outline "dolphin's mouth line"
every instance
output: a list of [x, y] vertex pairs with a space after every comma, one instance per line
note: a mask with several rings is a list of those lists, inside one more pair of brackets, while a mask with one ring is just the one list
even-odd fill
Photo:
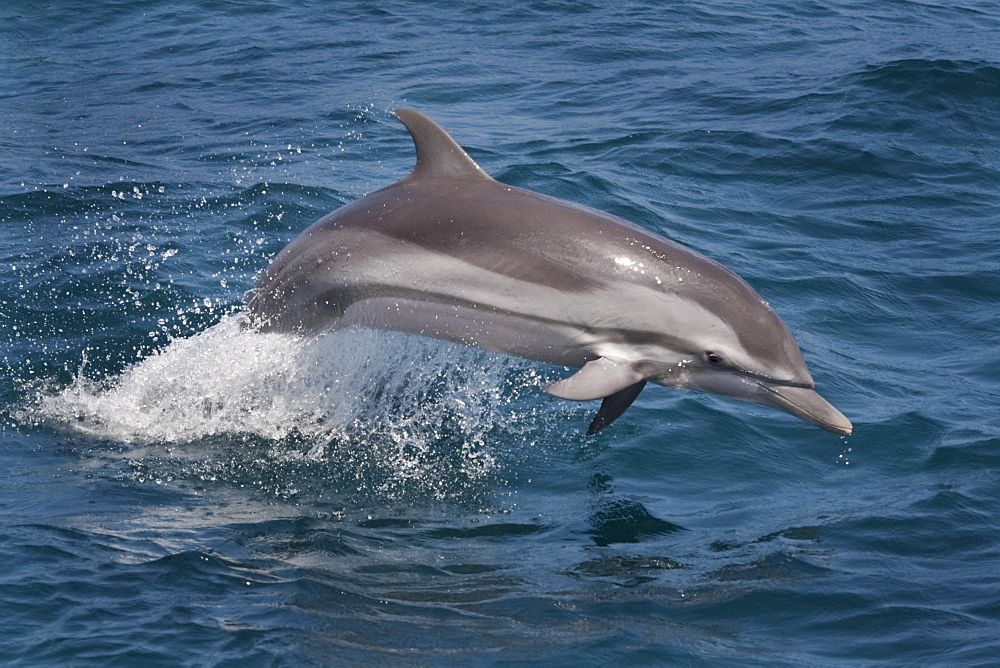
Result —
[[[845, 431], [843, 427], [819, 415], [802, 404], [793, 400], [773, 387], [758, 381], [758, 385], [772, 395], [776, 397], [782, 402], [795, 408], [802, 413], [809, 416], [818, 423], [826, 426], [829, 430], [848, 435], [851, 431]], [[791, 388], [797, 386], [787, 386]]]
[[773, 392], [767, 384], [777, 385], [796, 388], [807, 389], [813, 389], [813, 384], [805, 382], [794, 382], [778, 378], [770, 377], [745, 369], [737, 365], [734, 365], [741, 374], [750, 378], [766, 389]]

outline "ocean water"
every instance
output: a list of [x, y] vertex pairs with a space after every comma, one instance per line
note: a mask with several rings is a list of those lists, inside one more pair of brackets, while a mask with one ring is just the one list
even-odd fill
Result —
[[[720, 665], [996, 664], [1000, 646], [1000, 5], [985, 1], [502, 3], [57, 1], [48, 4], [6, 3], [0, 11], [0, 452], [0, 649], [4, 661], [31, 665], [644, 664]], [[439, 121], [496, 179], [619, 214], [717, 259], [744, 276], [790, 324], [823, 394], [855, 423], [854, 435], [840, 438], [771, 409], [651, 386], [618, 422], [593, 438], [582, 433], [597, 406], [555, 400], [540, 389], [566, 370], [416, 337], [349, 329], [305, 341], [240, 332], [241, 313], [254, 278], [292, 237], [325, 213], [405, 176], [415, 160], [411, 141], [391, 110], [411, 106]]]

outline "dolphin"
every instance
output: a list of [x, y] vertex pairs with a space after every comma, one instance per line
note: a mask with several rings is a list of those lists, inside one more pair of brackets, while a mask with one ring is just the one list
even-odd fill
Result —
[[721, 395], [774, 407], [839, 435], [852, 433], [852, 423], [814, 390], [814, 382], [790, 331], [769, 305], [741, 278], [717, 262], [615, 215], [495, 181], [437, 124], [416, 110], [398, 109], [395, 114], [412, 136], [416, 151], [416, 168], [400, 181], [354, 201], [321, 218], [289, 243], [262, 273], [248, 297], [246, 325], [259, 331], [305, 334], [352, 325], [413, 333], [579, 370], [545, 388], [549, 394], [572, 401], [604, 400], [587, 433], [595, 433], [613, 422], [630, 406], [647, 382]]

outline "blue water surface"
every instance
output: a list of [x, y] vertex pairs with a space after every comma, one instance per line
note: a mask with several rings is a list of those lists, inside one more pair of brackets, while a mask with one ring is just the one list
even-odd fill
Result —
[[[991, 664], [1000, 654], [1000, 5], [983, 0], [938, 4], [908, 1], [812, 2], [178, 2], [57, 0], [0, 7], [0, 654], [4, 661], [43, 665], [630, 664]], [[239, 331], [245, 295], [269, 260], [298, 232], [327, 212], [405, 176], [415, 162], [411, 140], [391, 111], [415, 107], [441, 123], [499, 180], [612, 212], [703, 252], [748, 279], [796, 334], [821, 392], [854, 422], [854, 435], [838, 438], [775, 410], [651, 386], [618, 422], [593, 438], [582, 433], [597, 406], [555, 400], [540, 389], [566, 370], [416, 337], [347, 329], [304, 342]]]

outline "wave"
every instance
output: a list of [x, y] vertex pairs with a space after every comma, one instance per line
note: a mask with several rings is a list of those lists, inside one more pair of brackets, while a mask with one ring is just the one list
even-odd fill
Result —
[[940, 59], [935, 60], [919, 59], [905, 59], [870, 66], [854, 76], [862, 84], [899, 95], [913, 97], [915, 101], [925, 104], [941, 96], [957, 99], [988, 101], [995, 98], [1000, 91], [1000, 67], [983, 62]]

